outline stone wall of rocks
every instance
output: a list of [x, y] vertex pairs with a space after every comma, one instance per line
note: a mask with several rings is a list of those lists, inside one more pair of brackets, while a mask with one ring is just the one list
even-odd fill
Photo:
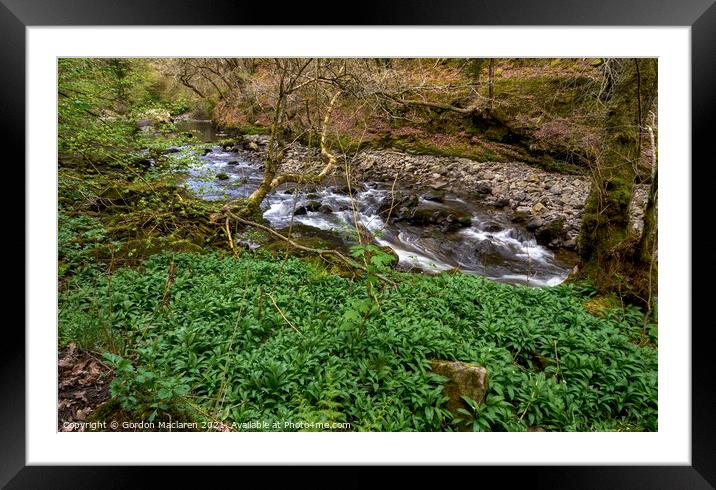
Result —
[[[513, 210], [514, 221], [523, 223], [549, 246], [574, 249], [581, 224], [581, 214], [591, 186], [588, 176], [571, 175], [548, 172], [520, 162], [499, 163], [495, 162], [479, 162], [463, 158], [443, 157], [409, 154], [392, 150], [372, 150], [359, 153], [352, 161], [351, 172], [355, 181], [393, 181], [397, 176], [400, 188], [412, 187], [416, 191], [442, 190], [457, 193], [469, 199], [499, 208]], [[317, 171], [322, 167], [319, 151], [294, 143], [286, 153], [283, 169], [290, 172]], [[648, 185], [637, 185], [631, 209], [632, 225], [635, 231], [640, 232], [648, 193]], [[261, 154], [266, 151], [267, 136], [248, 136], [240, 147], [245, 151]]]

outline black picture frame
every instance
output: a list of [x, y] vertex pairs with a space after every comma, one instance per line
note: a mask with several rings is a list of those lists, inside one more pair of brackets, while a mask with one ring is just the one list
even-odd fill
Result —
[[[120, 2], [105, 0], [0, 0], [0, 99], [4, 115], [1, 119], [4, 151], [17, 153], [5, 161], [25, 162], [25, 28], [29, 26], [194, 25], [371, 25], [636, 26], [691, 26], [692, 96], [692, 162], [692, 205], [692, 223], [708, 223], [708, 182], [713, 167], [708, 138], [716, 120], [714, 89], [716, 83], [716, 0], [549, 0], [531, 1], [509, 0], [449, 0], [438, 3], [426, 1], [364, 2], [338, 17], [335, 3], [324, 5], [319, 2], [278, 5], [221, 0], [200, 3], [187, 0], [127, 0]], [[709, 351], [713, 321], [708, 321], [709, 288], [702, 287], [715, 271], [713, 264], [692, 269], [692, 325], [678, 326], [692, 329], [692, 466], [543, 467], [480, 467], [479, 480], [508, 475], [511, 484], [523, 481], [534, 487], [600, 488], [713, 488], [716, 483], [716, 385]], [[10, 488], [123, 488], [149, 485], [150, 480], [134, 467], [72, 467], [26, 466], [25, 435], [25, 336], [18, 323], [6, 322], [2, 356], [0, 360], [2, 394], [0, 404], [0, 485]], [[325, 484], [358, 485], [363, 479], [356, 468], [333, 471], [321, 470]], [[162, 468], [163, 487], [171, 480], [188, 481], [186, 468]], [[692, 255], [704, 257], [708, 241], [695, 241], [692, 233]], [[294, 468], [289, 476], [294, 481], [311, 468]], [[15, 230], [25, 229], [24, 214], [14, 216], [24, 222]], [[414, 467], [411, 475], [421, 477], [424, 472]], [[215, 478], [218, 468], [205, 468]], [[25, 251], [25, 264], [31, 259]], [[20, 178], [27, 185], [22, 171]]]

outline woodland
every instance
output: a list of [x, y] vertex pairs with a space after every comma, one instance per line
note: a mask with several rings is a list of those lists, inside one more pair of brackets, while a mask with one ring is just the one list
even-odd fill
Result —
[[276, 431], [367, 432], [502, 431], [657, 431], [658, 287], [657, 59], [536, 58], [302, 58], [59, 58], [57, 66], [58, 140], [58, 431]]

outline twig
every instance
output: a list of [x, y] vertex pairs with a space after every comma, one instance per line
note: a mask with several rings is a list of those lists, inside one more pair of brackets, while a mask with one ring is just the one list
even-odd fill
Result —
[[268, 296], [274, 306], [280, 315], [288, 325], [296, 331], [299, 335], [303, 336], [303, 335], [298, 328], [294, 325], [288, 319], [284, 314], [278, 305], [273, 297], [269, 292]]
[[225, 221], [225, 229], [230, 247], [233, 253], [237, 253], [236, 252], [232, 235], [230, 230], [229, 223], [229, 219], [228, 217]]
[[[321, 255], [333, 255], [350, 267], [357, 268], [367, 272], [367, 268], [348, 258], [336, 250], [324, 249], [317, 249], [304, 246], [266, 226], [247, 220], [227, 211], [231, 217], [241, 223], [261, 229], [282, 240], [286, 241], [292, 246], [297, 249], [314, 253]], [[375, 273], [374, 275], [392, 286], [398, 286], [395, 282], [383, 275]]]

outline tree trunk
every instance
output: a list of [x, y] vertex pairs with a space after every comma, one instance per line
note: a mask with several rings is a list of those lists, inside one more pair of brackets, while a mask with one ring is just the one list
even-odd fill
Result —
[[[629, 229], [629, 211], [636, 174], [636, 166], [640, 155], [641, 127], [644, 113], [655, 99], [657, 91], [657, 59], [643, 59], [639, 60], [623, 60], [620, 74], [609, 99], [602, 153], [593, 170], [592, 189], [585, 205], [579, 242], [579, 251], [582, 261], [581, 276], [591, 279], [600, 291], [617, 291], [632, 299], [648, 302], [649, 265], [644, 262], [637, 238], [632, 236]], [[644, 233], [652, 233], [653, 229], [647, 225]]]
[[494, 74], [495, 71], [494, 66], [494, 58], [489, 59], [488, 76], [488, 88], [489, 110], [491, 111], [493, 107], [493, 96]]
[[[326, 162], [324, 168], [317, 174], [308, 173], [302, 174], [278, 174], [279, 167], [283, 158], [283, 149], [269, 153], [265, 167], [264, 178], [260, 187], [249, 196], [247, 203], [249, 209], [257, 210], [266, 195], [279, 186], [288, 182], [303, 184], [309, 183], [318, 184], [333, 170], [337, 161], [337, 157], [329, 151], [327, 144], [327, 127], [334, 106], [341, 93], [340, 91], [332, 96], [325, 114], [321, 131], [320, 147], [321, 146], [321, 158]], [[278, 124], [281, 120], [277, 118], [271, 133], [279, 133]], [[269, 144], [273, 144], [273, 136]]]

